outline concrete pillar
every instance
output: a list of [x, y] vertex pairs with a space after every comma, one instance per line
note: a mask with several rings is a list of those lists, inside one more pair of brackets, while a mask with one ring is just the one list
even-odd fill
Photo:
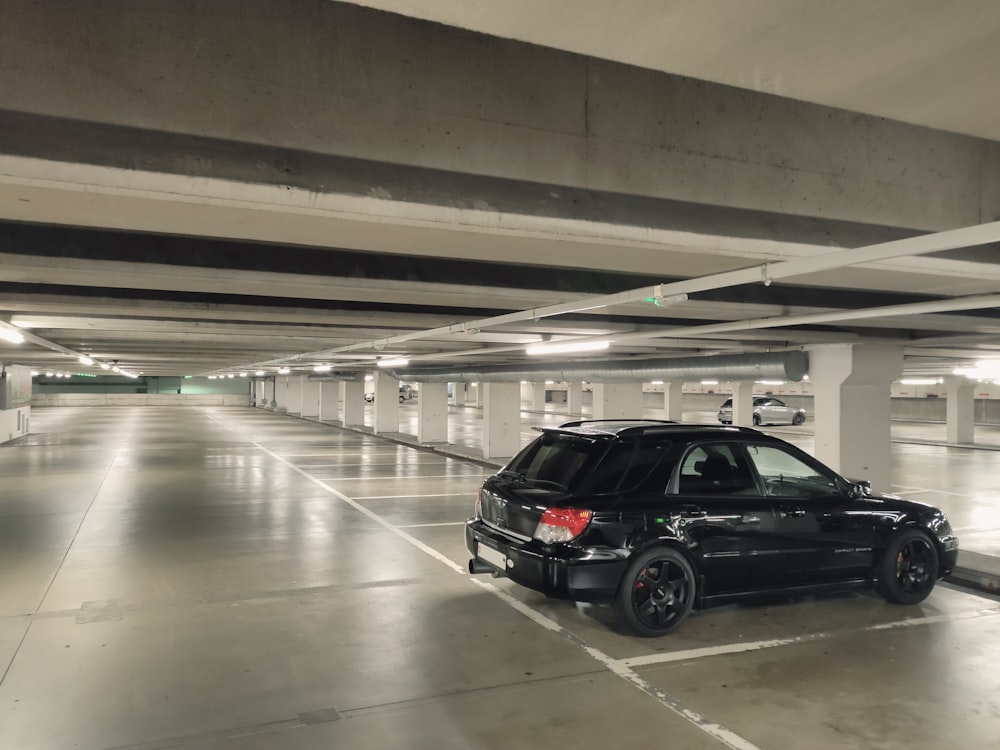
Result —
[[474, 403], [478, 408], [482, 408], [484, 403], [484, 383], [471, 383], [470, 386], [474, 393]]
[[732, 393], [733, 403], [733, 425], [753, 426], [753, 394], [755, 383], [752, 381], [740, 381], [733, 383], [733, 389]]
[[287, 411], [288, 407], [289, 385], [289, 376], [278, 376], [275, 381], [274, 396], [275, 406], [277, 410], [283, 411]]
[[286, 378], [287, 387], [286, 402], [287, 412], [291, 414], [301, 414], [302, 386], [302, 376], [298, 375], [291, 375]]
[[343, 413], [342, 422], [344, 426], [364, 426], [365, 384], [362, 379], [361, 381], [344, 381], [343, 386]]
[[374, 433], [396, 433], [400, 431], [399, 411], [399, 380], [383, 370], [377, 370], [375, 374], [374, 429]]
[[302, 408], [300, 413], [302, 417], [313, 418], [318, 418], [320, 409], [319, 405], [320, 393], [320, 382], [316, 381], [310, 381], [307, 376], [302, 376]]
[[484, 394], [483, 431], [483, 458], [505, 458], [513, 456], [520, 448], [520, 384], [516, 382], [496, 382], [483, 384]]
[[455, 382], [452, 389], [453, 395], [453, 401], [456, 406], [463, 406], [466, 404], [467, 396], [467, 384], [464, 382]]
[[976, 383], [967, 377], [950, 375], [944, 378], [944, 383], [946, 387], [946, 420], [947, 442], [951, 444], [970, 444], [974, 442], [974, 419]]
[[319, 396], [319, 408], [318, 419], [325, 422], [332, 421], [337, 421], [339, 418], [339, 397], [340, 387], [343, 381], [325, 381], [320, 383]]
[[890, 422], [890, 385], [901, 375], [903, 363], [902, 347], [889, 345], [866, 345], [833, 344], [810, 347], [810, 376], [815, 396], [815, 456], [848, 478], [869, 480], [876, 491], [891, 491]]
[[642, 417], [642, 383], [593, 383], [593, 419], [615, 419], [619, 418], [638, 419]]
[[275, 390], [275, 379], [269, 379], [264, 382], [264, 395], [265, 407], [272, 409], [276, 407]]
[[682, 394], [683, 382], [677, 381], [664, 381], [664, 419], [679, 422], [683, 421], [682, 406]]
[[420, 444], [435, 443], [448, 443], [448, 408], [447, 383], [419, 383], [418, 414], [417, 434]]
[[542, 381], [539, 382], [533, 382], [531, 385], [531, 407], [533, 411], [545, 411], [546, 382]]
[[567, 385], [567, 414], [571, 416], [579, 416], [583, 414], [583, 391], [581, 382], [569, 382]]

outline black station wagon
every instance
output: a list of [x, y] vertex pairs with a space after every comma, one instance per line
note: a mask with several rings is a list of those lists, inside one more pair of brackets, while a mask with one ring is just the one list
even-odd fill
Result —
[[472, 573], [491, 573], [556, 598], [611, 603], [625, 629], [639, 636], [658, 636], [676, 629], [692, 610], [758, 595], [867, 584], [892, 603], [914, 604], [926, 598], [939, 578], [948, 574], [957, 562], [958, 543], [942, 510], [894, 496], [874, 494], [866, 484], [850, 482], [795, 446], [750, 428], [688, 425], [653, 421], [574, 421], [557, 428], [546, 428], [500, 471], [484, 481], [464, 534]]

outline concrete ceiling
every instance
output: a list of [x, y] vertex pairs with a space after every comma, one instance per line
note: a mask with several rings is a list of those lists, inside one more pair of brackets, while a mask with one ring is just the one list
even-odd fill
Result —
[[[1000, 317], [992, 305], [936, 312], [901, 307], [895, 314], [847, 319], [852, 310], [995, 293], [1000, 287], [995, 246], [957, 253], [915, 254], [800, 273], [770, 287], [744, 285], [737, 295], [719, 283], [682, 302], [658, 305], [640, 299], [588, 308], [585, 299], [668, 282], [831, 252], [831, 247], [593, 224], [546, 222], [510, 215], [499, 228], [493, 212], [447, 211], [261, 185], [236, 185], [79, 165], [47, 173], [45, 164], [13, 158], [0, 158], [0, 196], [6, 252], [0, 254], [0, 317], [30, 336], [21, 346], [0, 342], [0, 362], [26, 364], [43, 371], [83, 372], [70, 353], [82, 353], [144, 375], [233, 373], [289, 363], [305, 371], [322, 362], [344, 369], [368, 367], [379, 357], [405, 353], [415, 365], [488, 364], [525, 360], [526, 343], [582, 336], [611, 339], [611, 357], [656, 357], [782, 349], [825, 343], [890, 342], [905, 346], [908, 373], [938, 374], [1000, 353]], [[1000, 73], [1000, 48], [992, 31], [1000, 27], [1000, 3], [837, 3], [803, 0], [715, 1], [626, 0], [612, 5], [588, 0], [496, 3], [435, 0], [376, 0], [359, 4], [528, 42], [1000, 141], [1000, 99], [992, 94]], [[51, 225], [78, 227], [71, 242], [88, 246], [76, 258], [44, 251]], [[570, 313], [495, 323], [493, 317], [556, 305], [580, 308]], [[150, 260], [149, 237], [172, 236], [168, 264]], [[128, 256], [128, 242], [143, 243], [143, 264]], [[731, 324], [730, 330], [683, 330], [715, 323]], [[395, 337], [444, 328], [403, 342]], [[808, 324], [796, 316], [831, 314]], [[763, 327], [752, 321], [781, 319]]]
[[815, 0], [621, 0], [611, 3], [600, 0], [472, 0], [354, 0], [356, 4], [498, 36], [671, 73], [992, 140], [1000, 140], [1000, 99], [995, 92], [1000, 69], [1000, 4], [992, 0], [881, 0], [874, 2]]

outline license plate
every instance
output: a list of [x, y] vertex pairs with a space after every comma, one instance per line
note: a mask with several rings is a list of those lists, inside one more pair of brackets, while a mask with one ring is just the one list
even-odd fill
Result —
[[477, 547], [477, 557], [487, 563], [502, 571], [506, 569], [506, 557], [500, 552], [480, 542]]

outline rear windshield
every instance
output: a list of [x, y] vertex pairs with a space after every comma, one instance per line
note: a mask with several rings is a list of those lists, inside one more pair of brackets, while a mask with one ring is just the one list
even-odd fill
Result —
[[528, 446], [512, 461], [503, 474], [527, 483], [559, 485], [569, 491], [596, 494], [639, 490], [661, 492], [665, 489], [671, 466], [665, 459], [671, 446], [669, 442], [625, 440], [608, 441], [549, 434], [538, 438]]
[[592, 467], [608, 448], [608, 441], [552, 434], [548, 433], [537, 438], [516, 456], [506, 468], [504, 474], [512, 472], [522, 481], [534, 483], [549, 483], [571, 490], [575, 490]]

